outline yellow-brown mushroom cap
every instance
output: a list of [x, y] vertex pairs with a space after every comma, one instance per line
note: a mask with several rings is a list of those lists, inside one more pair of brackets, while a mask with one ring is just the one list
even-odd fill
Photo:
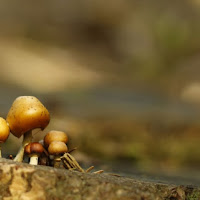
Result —
[[1, 117], [0, 118], [0, 143], [2, 143], [6, 141], [9, 135], [10, 131], [9, 127], [6, 121], [6, 120]]
[[52, 130], [53, 131], [48, 132], [44, 138], [44, 145], [47, 149], [49, 145], [49, 144], [53, 142], [54, 141], [58, 141], [66, 143], [68, 142], [68, 137], [66, 133], [65, 132]]
[[50, 144], [48, 148], [48, 151], [50, 155], [60, 155], [65, 153], [69, 150], [68, 149], [67, 145], [63, 142], [57, 141], [55, 141], [51, 143]]
[[8, 113], [6, 121], [9, 123], [10, 130], [12, 134], [19, 138], [20, 137], [24, 134], [24, 133], [36, 128], [40, 128], [43, 130], [49, 123], [50, 119], [50, 115], [48, 111], [44, 106], [36, 97], [30, 96], [21, 96], [16, 99], [13, 103]]

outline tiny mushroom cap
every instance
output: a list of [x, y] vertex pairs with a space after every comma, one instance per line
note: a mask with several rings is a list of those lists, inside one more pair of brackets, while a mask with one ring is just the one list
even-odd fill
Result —
[[11, 107], [8, 113], [6, 121], [8, 122], [10, 129], [11, 133], [15, 136], [19, 138], [25, 133], [33, 129], [38, 128], [45, 129], [45, 128], [49, 123], [50, 119], [50, 115], [48, 111], [44, 106], [36, 97], [32, 96], [21, 96], [17, 98], [16, 98]]
[[50, 155], [55, 155], [55, 156], [64, 154], [65, 153], [69, 150], [68, 149], [67, 145], [63, 142], [57, 141], [55, 141], [51, 143], [50, 144], [48, 148], [48, 151]]
[[44, 138], [44, 145], [47, 149], [51, 142], [52, 143], [53, 141], [57, 141], [64, 142], [66, 144], [68, 141], [68, 137], [66, 133], [61, 131], [51, 130], [53, 131], [48, 132]]
[[10, 131], [9, 127], [6, 121], [6, 120], [1, 117], [0, 118], [0, 143], [4, 143], [7, 139], [9, 135]]
[[30, 144], [26, 145], [24, 150], [26, 154], [30, 155], [33, 154], [38, 154], [39, 155], [43, 153], [44, 151], [43, 145], [41, 145], [41, 144], [37, 142], [32, 142], [34, 143], [28, 143]]
[[43, 145], [37, 142], [33, 142], [32, 144], [31, 142], [30, 149], [30, 153], [33, 154], [39, 154], [39, 155], [43, 153], [44, 151]]

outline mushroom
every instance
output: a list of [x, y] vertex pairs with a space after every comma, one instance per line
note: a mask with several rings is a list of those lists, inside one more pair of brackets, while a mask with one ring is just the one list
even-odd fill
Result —
[[5, 142], [7, 139], [9, 135], [10, 131], [9, 127], [6, 121], [6, 120], [1, 117], [0, 118], [0, 159], [2, 157], [1, 152], [1, 144]]
[[45, 128], [49, 123], [50, 119], [50, 115], [48, 111], [44, 106], [36, 97], [32, 96], [21, 96], [17, 98], [16, 98], [12, 105], [12, 106], [9, 111], [6, 119], [9, 125], [11, 133], [15, 136], [19, 138], [23, 135], [24, 135], [22, 145], [17, 155], [14, 160], [15, 161], [22, 162], [23, 160], [24, 151], [24, 147], [31, 142], [32, 142], [32, 130], [38, 128], [44, 130]]
[[53, 130], [49, 132], [48, 132], [44, 138], [44, 145], [47, 149], [48, 147], [49, 146], [51, 142], [56, 141], [64, 142], [66, 144], [68, 141], [68, 137], [66, 133], [62, 131], [59, 131]]
[[43, 152], [44, 152], [44, 148], [43, 147], [40, 143], [36, 142], [32, 142], [34, 143], [29, 143], [29, 144], [25, 146], [24, 152], [29, 155], [30, 159], [30, 160], [29, 164], [34, 165], [38, 165], [38, 159]]
[[53, 165], [54, 167], [58, 168], [60, 165], [61, 158], [60, 157], [65, 153], [69, 150], [68, 149], [67, 145], [63, 142], [58, 141], [55, 141], [51, 142], [48, 148], [48, 150], [49, 154], [54, 156]]

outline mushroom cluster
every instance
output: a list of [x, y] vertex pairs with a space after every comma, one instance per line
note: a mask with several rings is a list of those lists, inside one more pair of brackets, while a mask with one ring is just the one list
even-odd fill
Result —
[[[60, 167], [64, 167], [70, 170], [75, 169], [81, 172], [88, 172], [94, 168], [93, 166], [87, 169], [88, 170], [83, 170], [75, 159], [70, 153], [75, 149], [68, 151], [68, 147], [67, 144], [68, 140], [68, 136], [64, 131], [53, 130], [47, 133], [42, 141], [38, 142], [32, 142], [33, 137], [32, 132], [33, 130], [38, 128], [42, 130], [42, 131], [46, 128], [50, 121], [50, 113], [46, 108], [36, 97], [32, 96], [21, 96], [16, 98], [11, 107], [7, 115], [6, 119], [0, 118], [0, 158], [1, 156], [1, 144], [5, 142], [8, 138], [10, 131], [15, 137], [19, 138], [23, 136], [22, 144], [14, 160], [18, 162], [23, 162], [24, 158], [24, 153], [30, 158], [29, 164], [34, 165], [39, 165], [37, 164], [52, 166], [57, 168]], [[102, 173], [102, 170], [98, 171], [93, 173]], [[9, 156], [12, 158], [12, 155]]]
[[14, 160], [15, 161], [21, 162], [23, 161], [24, 151], [24, 147], [31, 142], [32, 142], [32, 131], [37, 128], [44, 130], [49, 123], [50, 121], [50, 115], [48, 111], [45, 107], [36, 97], [30, 96], [22, 96], [17, 98], [16, 98], [11, 107], [8, 113], [6, 120], [9, 125], [10, 131], [13, 135], [19, 138], [23, 135], [23, 140], [22, 145], [17, 155]]
[[53, 158], [53, 166], [56, 167], [60, 167], [60, 161], [61, 161], [60, 157], [69, 150], [66, 144], [68, 141], [68, 137], [66, 133], [61, 131], [51, 130], [53, 131], [48, 132], [44, 138], [44, 145], [47, 150], [48, 148], [48, 152]]

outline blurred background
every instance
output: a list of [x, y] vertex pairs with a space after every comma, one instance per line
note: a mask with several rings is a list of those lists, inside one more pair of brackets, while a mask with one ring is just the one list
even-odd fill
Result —
[[[95, 165], [103, 170], [133, 174], [139, 171], [146, 173], [177, 174], [184, 171], [191, 175], [195, 172], [199, 174], [200, 168], [200, 23], [200, 0], [169, 1], [147, 0], [134, 1], [124, 0], [106, 0], [64, 1], [59, 2], [50, 0], [47, 2], [1, 1], [0, 6], [0, 105], [0, 115], [6, 117], [8, 111], [16, 97], [23, 95], [34, 95], [48, 108], [51, 114], [51, 121], [48, 127], [42, 132], [35, 131], [34, 137], [35, 141], [42, 139], [47, 132], [53, 129], [66, 131], [70, 137], [69, 148], [78, 147], [74, 155], [84, 166]], [[11, 135], [3, 147], [3, 154], [16, 154], [21, 141]]]

